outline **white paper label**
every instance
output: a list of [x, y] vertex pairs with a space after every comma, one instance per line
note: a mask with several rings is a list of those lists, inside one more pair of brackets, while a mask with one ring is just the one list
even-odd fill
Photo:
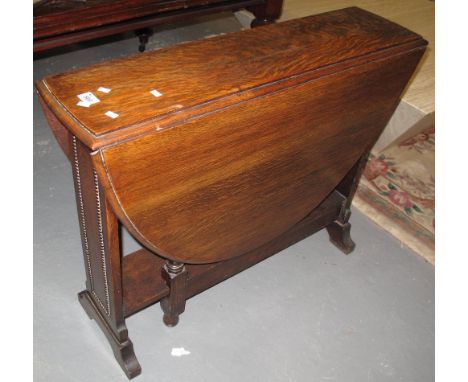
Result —
[[100, 92], [104, 93], [108, 93], [112, 90], [111, 89], [103, 87], [99, 87], [98, 90]]
[[77, 104], [78, 106], [90, 108], [88, 107], [90, 106], [89, 103], [81, 101], [80, 100]]
[[104, 114], [113, 119], [114, 119], [118, 117], [119, 116], [118, 114], [111, 111], [108, 111]]
[[150, 93], [156, 97], [161, 97], [162, 95], [163, 94], [156, 90], [151, 90]]
[[93, 104], [100, 102], [100, 101], [94, 94], [90, 92], [86, 92], [86, 93], [79, 94], [77, 97], [81, 100], [81, 103], [78, 104], [81, 106], [88, 107]]

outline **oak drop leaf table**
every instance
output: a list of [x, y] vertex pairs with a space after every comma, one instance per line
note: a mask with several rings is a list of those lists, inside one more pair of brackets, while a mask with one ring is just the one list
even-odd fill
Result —
[[[45, 115], [56, 138], [72, 165], [86, 274], [86, 289], [79, 294], [79, 300], [88, 315], [98, 323], [110, 342], [117, 360], [130, 379], [141, 372], [125, 323], [126, 317], [158, 301], [164, 312], [164, 323], [175, 326], [188, 298], [326, 227], [332, 243], [345, 253], [352, 252], [354, 244], [350, 237], [350, 206], [366, 157], [397, 106], [400, 95], [415, 69], [427, 44], [421, 37], [400, 26], [358, 8], [341, 10], [179, 45], [48, 77], [36, 83]], [[127, 228], [144, 248], [123, 257], [119, 247], [119, 223]]]

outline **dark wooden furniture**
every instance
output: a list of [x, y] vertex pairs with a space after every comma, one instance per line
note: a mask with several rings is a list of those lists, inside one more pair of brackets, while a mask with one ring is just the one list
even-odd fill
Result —
[[[188, 298], [235, 274], [319, 230], [326, 228], [333, 244], [345, 253], [352, 252], [354, 244], [350, 237], [350, 205], [367, 155], [398, 104], [400, 95], [424, 51], [426, 43], [421, 37], [384, 19], [357, 8], [346, 9], [180, 45], [45, 78], [36, 84], [49, 125], [72, 165], [87, 278], [85, 290], [79, 294], [79, 300], [90, 317], [96, 320], [109, 340], [117, 359], [129, 378], [141, 373], [125, 323], [126, 317], [158, 301], [164, 312], [164, 322], [170, 326], [176, 324]], [[119, 222], [123, 224], [144, 247], [123, 257], [119, 248]], [[92, 92], [100, 101], [95, 103], [82, 95]], [[110, 92], [99, 92], [100, 87], [109, 88]]]
[[140, 41], [139, 51], [144, 51], [152, 27], [161, 24], [192, 18], [198, 16], [226, 11], [236, 11], [244, 8], [252, 12], [256, 17], [252, 23], [253, 27], [273, 22], [281, 15], [282, 0], [42, 0], [34, 4], [33, 48], [35, 53], [45, 51], [54, 48], [129, 31], [136, 31]]

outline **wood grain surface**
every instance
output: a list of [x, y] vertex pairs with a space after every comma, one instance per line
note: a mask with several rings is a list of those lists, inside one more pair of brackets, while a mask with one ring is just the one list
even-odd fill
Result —
[[[314, 16], [203, 40], [146, 53], [124, 59], [107, 62], [73, 72], [49, 77], [37, 84], [39, 91], [56, 115], [83, 141], [93, 149], [120, 139], [123, 135], [161, 128], [168, 119], [183, 119], [191, 109], [196, 108], [201, 114], [209, 108], [222, 108], [227, 96], [231, 96], [230, 103], [247, 98], [249, 90], [263, 88], [278, 81], [329, 67], [334, 64], [359, 60], [370, 54], [382, 54], [382, 50], [421, 40], [419, 36], [397, 25], [357, 8], [349, 8], [318, 16]], [[91, 91], [101, 100], [88, 108], [78, 106], [78, 95]], [[110, 88], [111, 92], [106, 94], [96, 91], [100, 87]], [[151, 89], [159, 91], [163, 96], [156, 97], [150, 93]], [[119, 116], [114, 119], [105, 114], [110, 110]]]
[[34, 5], [34, 33], [33, 50], [35, 54], [56, 48], [126, 32], [133, 31], [138, 35], [140, 42], [139, 52], [144, 51], [148, 36], [152, 33], [152, 29], [158, 25], [179, 22], [183, 20], [193, 20], [200, 16], [231, 11], [247, 8], [254, 14], [253, 27], [273, 22], [280, 16], [282, 0], [87, 0], [42, 0]]
[[337, 185], [363, 153], [377, 138], [396, 106], [396, 102], [421, 54], [421, 48], [411, 52], [327, 76], [215, 112], [177, 126], [104, 148], [93, 154], [95, 165], [116, 213], [138, 240], [155, 252], [167, 258], [186, 263], [206, 263], [229, 259], [250, 251], [286, 231], [312, 211]]
[[152, 14], [166, 12], [186, 8], [193, 7], [222, 2], [224, 0], [168, 0], [164, 1], [158, 0], [91, 0], [83, 1], [57, 0], [50, 1], [45, 0], [34, 5], [34, 21], [33, 32], [34, 38], [40, 38], [57, 34], [74, 31], [78, 29], [83, 29], [95, 27], [105, 24], [115, 23], [124, 20], [141, 17]]
[[[393, 112], [401, 94], [427, 44], [421, 37], [395, 24], [357, 8], [342, 10], [181, 45], [124, 59], [107, 62], [69, 73], [49, 77], [36, 85], [53, 113], [71, 132], [92, 149], [93, 162], [114, 211], [138, 240], [151, 250], [171, 260], [184, 263], [207, 263], [230, 259], [259, 247], [294, 226], [324, 200], [377, 138]], [[86, 107], [79, 106], [77, 95], [91, 90], [101, 101]], [[99, 86], [111, 89], [108, 93], [98, 92]], [[149, 90], [158, 90], [157, 97]], [[106, 115], [110, 110], [116, 118]]]
[[344, 8], [352, 6], [356, 6], [383, 17], [407, 28], [421, 35], [428, 43], [426, 51], [419, 64], [413, 77], [402, 95], [402, 99], [410, 105], [426, 114], [433, 113], [435, 108], [435, 1], [424, 0], [308, 0], [285, 0], [282, 14], [279, 21], [284, 21]]

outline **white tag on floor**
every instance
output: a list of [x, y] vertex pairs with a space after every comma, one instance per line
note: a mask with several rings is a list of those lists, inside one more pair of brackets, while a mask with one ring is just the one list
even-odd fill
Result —
[[180, 348], [172, 348], [171, 355], [173, 356], [180, 357], [185, 355], [189, 355], [190, 353], [191, 352], [186, 350], [182, 347]]

